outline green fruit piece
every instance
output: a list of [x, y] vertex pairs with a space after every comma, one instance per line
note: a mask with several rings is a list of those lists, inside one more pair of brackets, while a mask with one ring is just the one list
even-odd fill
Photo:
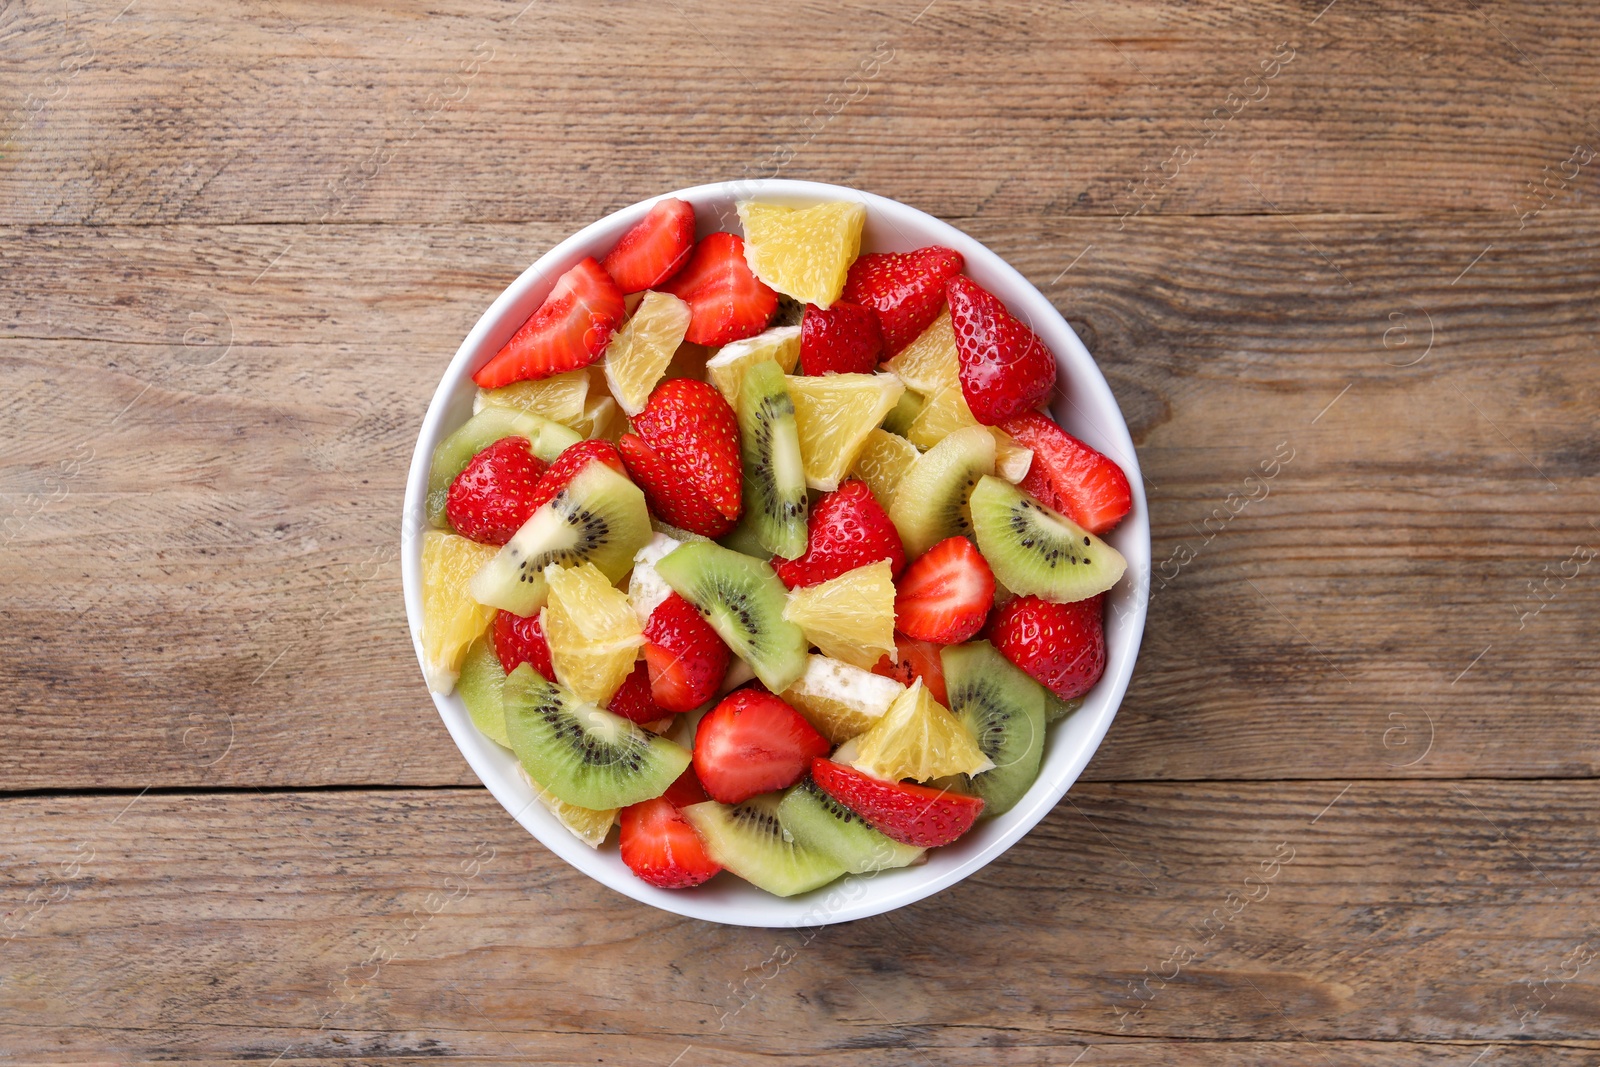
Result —
[[1084, 702], [1084, 698], [1080, 697], [1069, 700], [1064, 700], [1048, 689], [1045, 689], [1046, 705], [1045, 717], [1047, 725], [1052, 724], [1064, 718], [1081, 707]]
[[505, 724], [511, 747], [530, 776], [558, 799], [572, 805], [597, 810], [617, 808], [659, 797], [688, 766], [691, 754], [684, 748], [647, 731], [628, 720], [582, 700], [566, 688], [543, 679], [529, 664], [523, 663], [505, 678], [503, 693]]
[[993, 474], [996, 449], [994, 435], [984, 426], [971, 426], [952, 433], [912, 463], [896, 489], [889, 511], [890, 517], [901, 536], [908, 558], [914, 559], [945, 538], [967, 534], [972, 528], [968, 513], [968, 496], [980, 477]]
[[883, 421], [882, 428], [891, 433], [906, 437], [911, 426], [927, 402], [923, 396], [908, 389], [902, 395]]
[[1086, 599], [1112, 588], [1126, 571], [1126, 562], [1119, 552], [1092, 534], [1009, 483], [994, 477], [983, 477], [969, 498], [977, 546], [1000, 583], [1019, 595], [1034, 595], [1049, 601], [1064, 603]]
[[643, 493], [633, 482], [604, 463], [590, 462], [553, 498], [540, 507], [507, 543], [470, 580], [469, 591], [477, 602], [525, 616], [535, 614], [545, 601], [547, 589], [542, 570], [549, 564], [573, 565], [590, 561], [614, 583], [632, 569], [634, 553], [651, 539], [653, 534]]
[[804, 554], [807, 546], [807, 517], [808, 497], [793, 403], [786, 389], [784, 371], [775, 361], [763, 360], [745, 371], [738, 400], [738, 416], [741, 439], [744, 520], [765, 553], [794, 559]]
[[742, 554], [765, 560], [769, 558], [771, 553], [762, 544], [753, 523], [753, 514], [747, 507], [732, 530], [716, 540], [717, 544]]
[[426, 506], [428, 521], [437, 528], [449, 529], [446, 508], [450, 486], [477, 453], [507, 436], [523, 436], [529, 440], [534, 454], [545, 463], [551, 462], [568, 446], [583, 439], [576, 431], [535, 414], [497, 406], [485, 408], [444, 439], [436, 448], [431, 461]]
[[863, 873], [907, 866], [924, 854], [922, 848], [897, 842], [876, 830], [817, 786], [807, 777], [784, 793], [777, 809], [778, 820], [798, 844], [823, 855], [844, 868], [847, 873]]
[[1045, 689], [984, 640], [943, 648], [941, 656], [950, 710], [974, 737], [984, 753], [996, 766], [971, 778], [966, 791], [985, 799], [984, 816], [997, 816], [1013, 808], [1036, 780], [1042, 756], [1045, 726]]
[[507, 748], [511, 747], [506, 728], [503, 701], [503, 689], [506, 676], [492, 640], [486, 636], [481, 636], [470, 646], [463, 661], [455, 690], [461, 697], [475, 726], [484, 734], [499, 745]]
[[783, 617], [787, 591], [767, 562], [710, 542], [693, 542], [679, 546], [656, 563], [657, 573], [679, 594], [695, 605], [733, 652], [747, 663], [767, 688], [776, 693], [784, 690], [806, 671], [808, 646], [801, 628]]
[[713, 861], [752, 884], [778, 896], [787, 897], [826, 885], [845, 872], [844, 867], [821, 853], [805, 847], [787, 836], [778, 814], [777, 796], [767, 793], [730, 807], [711, 800], [681, 809], [702, 838]]

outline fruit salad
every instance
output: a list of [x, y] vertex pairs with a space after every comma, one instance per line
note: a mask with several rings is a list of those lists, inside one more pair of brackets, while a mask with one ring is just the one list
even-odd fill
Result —
[[585, 258], [560, 277], [540, 307], [472, 377], [479, 390], [473, 413], [432, 456], [422, 557], [424, 671], [434, 693], [458, 692], [478, 730], [514, 753], [535, 794], [576, 837], [599, 849], [615, 834], [621, 859], [645, 883], [685, 891], [725, 872], [782, 897], [810, 891], [844, 875], [908, 866], [1017, 804], [1037, 778], [1052, 722], [1072, 712], [1104, 672], [1103, 598], [1123, 576], [1126, 561], [1102, 539], [1131, 509], [1129, 480], [1114, 462], [1057, 426], [1046, 406], [1058, 388], [1055, 356], [1004, 303], [965, 275], [962, 254], [944, 247], [861, 253], [862, 203], [738, 204], [741, 231], [702, 234], [690, 203], [662, 199], [601, 259]]

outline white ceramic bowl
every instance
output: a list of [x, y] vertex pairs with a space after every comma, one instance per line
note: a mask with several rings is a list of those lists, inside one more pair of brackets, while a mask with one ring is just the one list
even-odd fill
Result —
[[[997, 858], [1053, 809], [1082, 771], [1104, 736], [1126, 691], [1144, 628], [1151, 561], [1148, 516], [1135, 450], [1115, 398], [1086, 348], [1048, 300], [1017, 271], [966, 233], [902, 203], [844, 187], [786, 179], [715, 183], [666, 194], [694, 205], [701, 235], [723, 229], [739, 232], [735, 201], [754, 198], [801, 207], [818, 201], [857, 200], [868, 207], [862, 251], [901, 251], [936, 244], [956, 249], [966, 258], [965, 272], [1032, 327], [1056, 355], [1060, 373], [1052, 411], [1064, 429], [1117, 460], [1127, 474], [1133, 491], [1133, 510], [1107, 539], [1128, 559], [1128, 573], [1108, 598], [1106, 620], [1108, 663], [1103, 677], [1078, 711], [1051, 727], [1038, 780], [1014, 809], [995, 819], [981, 820], [960, 842], [930, 851], [925, 865], [850, 877], [796, 898], [777, 898], [726, 873], [698, 888], [674, 891], [655, 888], [636, 878], [621, 861], [614, 842], [596, 851], [574, 838], [534, 797], [517, 770], [514, 756], [478, 732], [458, 695], [432, 697], [440, 715], [467, 762], [501, 804], [543, 845], [589, 876], [638, 901], [684, 916], [735, 925], [782, 928], [837, 923], [875, 915], [907, 905], [956, 883]], [[475, 389], [470, 377], [538, 307], [559, 275], [587, 255], [601, 256], [651, 208], [653, 200], [635, 204], [583, 228], [540, 257], [493, 302], [455, 353], [427, 410], [410, 468], [405, 496], [401, 556], [405, 604], [414, 644], [421, 662], [420, 549], [429, 462], [436, 445], [470, 415]]]

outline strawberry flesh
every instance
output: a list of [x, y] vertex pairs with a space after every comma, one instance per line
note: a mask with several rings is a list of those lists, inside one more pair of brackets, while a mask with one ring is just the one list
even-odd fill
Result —
[[875, 674], [894, 679], [908, 686], [920, 678], [932, 697], [941, 704], [948, 706], [949, 701], [944, 679], [939, 645], [911, 638], [901, 633], [896, 633], [895, 640], [898, 656], [898, 662], [891, 662], [885, 654], [872, 669]]
[[650, 511], [664, 522], [684, 530], [710, 538], [722, 537], [734, 527], [735, 522], [706, 501], [685, 479], [638, 435], [629, 433], [621, 436], [617, 444], [625, 461], [628, 473], [644, 492]]
[[694, 245], [695, 217], [693, 206], [680, 199], [666, 198], [656, 203], [642, 220], [630, 228], [601, 262], [602, 266], [625, 295], [658, 287], [679, 271], [688, 261]]
[[946, 282], [946, 295], [950, 306], [958, 360], [958, 374], [964, 398], [978, 422], [995, 426], [1022, 412], [1038, 407], [1048, 398], [1055, 382], [1057, 368], [1053, 355], [1033, 331], [1011, 314], [1000, 300], [965, 277], [953, 277]]
[[781, 699], [759, 688], [736, 690], [711, 710], [699, 723], [693, 749], [693, 765], [699, 779], [711, 797], [725, 804], [736, 804], [758, 794], [785, 788], [801, 778], [813, 758], [825, 754], [833, 747], [800, 713]]
[[645, 663], [641, 660], [618, 688], [607, 705], [607, 710], [639, 724], [653, 723], [670, 717], [673, 713], [658, 706], [653, 697], [649, 674]]
[[687, 264], [659, 290], [681, 298], [691, 307], [691, 321], [684, 338], [691, 343], [715, 347], [753, 336], [765, 329], [777, 308], [778, 294], [758, 279], [746, 264], [743, 239], [733, 233], [717, 232], [706, 236], [697, 243]]
[[1113, 460], [1063, 431], [1056, 423], [1039, 412], [1027, 411], [1006, 420], [1001, 428], [1023, 446], [1032, 450], [1035, 456], [1020, 487], [1097, 536], [1111, 530], [1132, 507], [1131, 487], [1124, 472]]
[[895, 627], [911, 638], [940, 644], [956, 644], [969, 640], [981, 630], [993, 603], [996, 584], [990, 567], [974, 545], [964, 537], [956, 536], [939, 543], [911, 564], [899, 581], [895, 603]]
[[535, 507], [542, 506], [561, 492], [580, 471], [592, 461], [602, 462], [619, 473], [626, 473], [625, 465], [616, 447], [606, 440], [593, 439], [574, 443], [562, 451], [544, 472], [532, 497]]
[[677, 593], [671, 593], [652, 613], [644, 630], [645, 644], [643, 650], [655, 703], [667, 712], [688, 712], [709, 700], [721, 686], [731, 659], [731, 652], [711, 626], [689, 602]]
[[804, 374], [814, 376], [830, 373], [873, 373], [883, 351], [883, 338], [876, 311], [861, 305], [840, 301], [825, 309], [807, 304], [801, 324], [800, 361]]
[[544, 464], [532, 454], [530, 442], [524, 437], [511, 435], [476, 453], [448, 489], [446, 515], [452, 527], [462, 535], [482, 543], [504, 546], [538, 507], [537, 486], [545, 470]]
[[710, 857], [703, 841], [679, 808], [665, 798], [656, 798], [623, 808], [621, 813], [619, 841], [621, 858], [633, 873], [646, 882], [662, 888], [675, 889], [700, 885], [722, 870]]
[[780, 579], [791, 589], [818, 584], [861, 566], [887, 559], [891, 564], [892, 575], [898, 576], [906, 565], [906, 555], [898, 531], [864, 481], [851, 478], [834, 491], [823, 495], [808, 517], [807, 552], [792, 561], [775, 556], [772, 563]]
[[521, 380], [546, 378], [565, 371], [585, 367], [599, 359], [626, 313], [624, 295], [598, 262], [589, 256], [560, 277], [544, 302], [489, 361], [472, 376], [476, 385], [491, 390]]
[[679, 808], [706, 801], [711, 799], [700, 782], [691, 763], [663, 794], [664, 798]]
[[990, 639], [1003, 656], [1065, 701], [1085, 695], [1102, 676], [1107, 661], [1103, 625], [1103, 593], [1085, 600], [1064, 604], [1052, 603], [1031, 595], [1017, 596], [998, 612], [990, 629]]
[[969, 830], [985, 806], [982, 799], [926, 786], [883, 780], [819, 757], [811, 763], [812, 777], [818, 786], [880, 832], [901, 843], [924, 847], [938, 847], [953, 842]]
[[538, 615], [520, 616], [504, 610], [498, 610], [493, 627], [493, 640], [498, 658], [508, 676], [519, 664], [527, 663], [547, 681], [555, 678], [550, 650]]
[[945, 283], [963, 270], [964, 260], [959, 252], [938, 246], [929, 246], [912, 252], [896, 253], [870, 253], [859, 256], [849, 269], [842, 297], [844, 301], [873, 308], [877, 312], [887, 355], [893, 356], [906, 347], [937, 318], [946, 300]]
[[742, 473], [738, 419], [729, 403], [713, 385], [694, 378], [679, 378], [666, 380], [653, 391], [643, 410], [632, 421], [635, 432], [707, 502], [732, 521], [741, 515]]

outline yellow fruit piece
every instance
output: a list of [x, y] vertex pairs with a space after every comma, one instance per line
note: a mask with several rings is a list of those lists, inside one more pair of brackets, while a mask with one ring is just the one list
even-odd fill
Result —
[[890, 780], [910, 779], [921, 782], [953, 774], [977, 775], [995, 766], [959, 720], [929, 694], [919, 677], [869, 730], [847, 743], [833, 758], [866, 773]]
[[599, 380], [592, 388], [581, 417], [573, 423], [572, 428], [587, 438], [601, 438], [615, 442], [627, 428], [627, 419], [616, 402], [609, 394], [608, 387], [604, 380], [604, 371], [594, 367], [593, 372]]
[[887, 511], [901, 478], [920, 453], [915, 446], [903, 437], [881, 429], [874, 429], [868, 436], [851, 472], [864, 480], [880, 505]]
[[825, 655], [862, 668], [871, 668], [884, 655], [897, 660], [897, 651], [894, 640], [894, 610], [895, 590], [890, 562], [882, 559], [876, 563], [854, 569], [817, 585], [794, 589], [789, 593], [783, 617], [801, 627], [807, 639]]
[[752, 271], [770, 287], [797, 300], [826, 308], [840, 298], [849, 267], [859, 253], [861, 234], [866, 215], [865, 205], [853, 201], [829, 202], [802, 209], [745, 200], [736, 205], [745, 234], [745, 258]]
[[683, 340], [691, 318], [690, 308], [683, 300], [669, 294], [650, 291], [645, 293], [637, 309], [607, 345], [604, 358], [604, 373], [611, 394], [624, 412], [631, 416], [642, 411], [651, 391], [661, 379]]
[[876, 722], [905, 688], [898, 682], [844, 662], [821, 655], [810, 655], [804, 675], [780, 696], [795, 708], [832, 743], [841, 743], [863, 732]]
[[536, 381], [521, 381], [493, 390], [480, 390], [475, 402], [475, 412], [489, 406], [500, 407], [529, 412], [573, 428], [581, 420], [590, 389], [589, 375], [583, 370], [574, 370]]
[[906, 437], [919, 448], [928, 449], [952, 433], [970, 426], [980, 425], [972, 414], [958, 383], [943, 387], [929, 396], [906, 430]]
[[584, 700], [605, 706], [631, 671], [643, 641], [642, 628], [626, 594], [615, 588], [602, 572], [589, 562], [571, 568], [552, 563], [543, 571], [549, 590], [547, 602], [540, 615], [549, 646], [556, 680]]
[[1019, 444], [1005, 432], [995, 427], [989, 427], [996, 440], [996, 474], [1014, 484], [1020, 483], [1027, 475], [1033, 459], [1033, 452]]
[[894, 372], [912, 390], [930, 396], [945, 387], [958, 384], [958, 360], [951, 315], [947, 307], [914, 341], [885, 364], [885, 369]]
[[796, 410], [796, 422], [808, 487], [831, 492], [854, 465], [868, 437], [882, 422], [906, 389], [892, 373], [866, 374], [847, 373], [818, 376], [786, 376], [785, 382]]
[[423, 619], [421, 640], [424, 656], [424, 674], [431, 692], [447, 694], [453, 690], [464, 657], [469, 646], [486, 631], [495, 614], [495, 609], [478, 604], [467, 591], [468, 582], [481, 566], [498, 553], [498, 546], [480, 544], [462, 536], [437, 530], [429, 530], [424, 533], [421, 561]]
[[598, 849], [605, 839], [616, 819], [618, 809], [594, 810], [573, 805], [561, 800], [530, 777], [519, 761], [517, 769], [523, 779], [531, 788], [537, 800], [557, 818], [576, 837], [592, 848]]
[[746, 370], [760, 362], [769, 359], [779, 364], [785, 374], [791, 374], [798, 361], [800, 349], [800, 326], [781, 326], [771, 328], [753, 337], [728, 344], [716, 352], [704, 365], [707, 378], [733, 407], [737, 408], [737, 400]]

